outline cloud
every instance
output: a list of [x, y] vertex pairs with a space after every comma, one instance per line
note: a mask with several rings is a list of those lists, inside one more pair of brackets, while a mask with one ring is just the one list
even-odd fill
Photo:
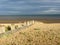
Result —
[[59, 14], [60, 13], [60, 9], [59, 11], [58, 8], [50, 8], [50, 9], [43, 11], [42, 12], [42, 13], [47, 14]]
[[[6, 14], [4, 15], [9, 14], [7, 15], [14, 14], [39, 14], [44, 13], [42, 14], [47, 13], [57, 13], [55, 14], [60, 13], [60, 0], [0, 0], [0, 15], [3, 15]], [[5, 14], [3, 14], [3, 13], [4, 13]]]

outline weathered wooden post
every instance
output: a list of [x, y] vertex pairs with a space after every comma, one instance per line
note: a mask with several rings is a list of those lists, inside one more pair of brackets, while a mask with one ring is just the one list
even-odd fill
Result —
[[15, 30], [15, 25], [13, 24], [10, 25], [11, 29], [11, 30]]
[[24, 26], [28, 25], [27, 24], [26, 20], [24, 23]]
[[31, 25], [30, 24], [29, 20], [28, 22], [27, 20], [27, 26]]
[[32, 20], [32, 24], [36, 23], [34, 22], [36, 21]]

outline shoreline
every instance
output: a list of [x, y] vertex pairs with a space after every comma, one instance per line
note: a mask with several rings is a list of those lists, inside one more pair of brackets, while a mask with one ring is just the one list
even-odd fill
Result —
[[45, 23], [60, 23], [60, 19], [23, 19], [21, 20], [0, 20], [0, 23], [20, 23], [18, 22], [24, 23], [22, 22], [33, 20]]

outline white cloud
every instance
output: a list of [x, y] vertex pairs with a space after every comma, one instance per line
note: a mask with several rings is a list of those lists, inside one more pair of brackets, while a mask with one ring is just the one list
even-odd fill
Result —
[[49, 9], [41, 12], [44, 14], [59, 14], [60, 12], [60, 10], [57, 10], [57, 8], [51, 8]]
[[53, 6], [47, 5], [49, 6], [39, 6], [42, 7], [55, 7], [53, 8], [57, 7], [60, 7], [60, 6]]

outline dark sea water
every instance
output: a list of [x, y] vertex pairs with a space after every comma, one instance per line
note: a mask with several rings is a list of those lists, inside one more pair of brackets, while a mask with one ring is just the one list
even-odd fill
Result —
[[0, 20], [16, 20], [29, 19], [60, 19], [60, 15], [0, 15]]

